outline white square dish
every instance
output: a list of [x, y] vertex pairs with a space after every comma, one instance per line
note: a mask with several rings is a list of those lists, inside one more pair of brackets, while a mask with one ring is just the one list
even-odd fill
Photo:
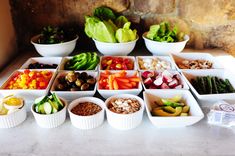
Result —
[[54, 69], [58, 69], [62, 60], [62, 57], [31, 57], [33, 58], [29, 58], [20, 68], [21, 69], [30, 69], [28, 68], [31, 63], [36, 63], [36, 62], [44, 64], [50, 64], [48, 65], [56, 64], [58, 65], [57, 68]]
[[168, 56], [136, 56], [136, 60], [137, 68], [139, 71], [149, 70], [153, 70], [151, 69], [141, 69], [139, 62], [139, 59], [142, 59], [140, 58], [145, 59], [151, 59], [149, 60], [153, 59], [157, 59], [168, 62], [170, 66], [170, 68], [166, 70], [170, 70], [175, 69], [175, 65], [173, 64], [172, 59]]
[[2, 96], [6, 96], [10, 94], [16, 94], [22, 97], [27, 101], [32, 101], [37, 98], [41, 96], [43, 96], [47, 94], [54, 79], [56, 74], [56, 70], [54, 69], [30, 69], [30, 71], [51, 71], [53, 73], [51, 78], [48, 84], [46, 89], [4, 89], [14, 75], [20, 72], [23, 72], [24, 70], [25, 69], [21, 69], [13, 72], [3, 84], [0, 89], [0, 93]]
[[[106, 99], [110, 97], [111, 96], [119, 94], [129, 94], [138, 95], [142, 90], [142, 86], [141, 81], [140, 83], [139, 81], [138, 88], [134, 89], [128, 89], [112, 90], [104, 89], [100, 89], [99, 84], [99, 82], [97, 85], [97, 90], [101, 96], [105, 98]], [[133, 75], [136, 71], [125, 71], [127, 72], [127, 76], [129, 76]], [[120, 71], [118, 71], [111, 71], [111, 73], [116, 73]], [[102, 72], [100, 72], [98, 77], [98, 81], [100, 80], [100, 73]]]
[[[91, 96], [93, 96], [95, 94], [96, 90], [97, 83], [96, 83], [94, 88], [93, 90], [81, 91], [56, 91], [55, 87], [57, 86], [59, 82], [58, 83], [58, 78], [62, 76], [64, 76], [70, 71], [59, 71], [51, 87], [50, 91], [51, 93], [55, 93], [60, 97], [68, 101], [71, 101], [76, 99], [80, 97]], [[97, 78], [98, 73], [94, 71], [85, 71], [87, 74], [93, 76], [95, 78]], [[81, 72], [83, 71], [78, 71]]]
[[[183, 88], [175, 89], [165, 89], [168, 90], [181, 90], [182, 89], [189, 90], [189, 88], [187, 84], [182, 76], [178, 71], [173, 70], [169, 70], [168, 69], [169, 73], [174, 74], [172, 75], [178, 74], [181, 81], [181, 83], [183, 86]], [[140, 72], [141, 82], [145, 91], [149, 90], [152, 91], [159, 90], [163, 90], [161, 89], [150, 89], [146, 88], [145, 83], [144, 85], [144, 81], [142, 77], [143, 76], [141, 76], [144, 71], [140, 71], [139, 74]], [[153, 71], [156, 72], [162, 72], [160, 71]]]
[[235, 95], [235, 93], [228, 93], [210, 94], [199, 94], [196, 90], [192, 85], [190, 81], [191, 81], [191, 79], [196, 77], [199, 76], [216, 76], [223, 79], [227, 78], [229, 80], [233, 87], [235, 86], [235, 75], [230, 72], [227, 71], [222, 69], [213, 69], [211, 70], [183, 70], [182, 73], [185, 80], [189, 86], [193, 93], [201, 102], [205, 101], [206, 102], [211, 101], [211, 102], [225, 99], [234, 99]]
[[[67, 61], [68, 61], [74, 57], [70, 56], [67, 56], [69, 57], [63, 57], [63, 58], [58, 69], [61, 70], [70, 71], [72, 70], [66, 70], [64, 67]], [[96, 70], [88, 70], [91, 71], [97, 71], [98, 69], [99, 63], [98, 63], [95, 69]], [[79, 71], [83, 71], [81, 70], [76, 70]]]
[[[188, 90], [176, 90], [178, 91], [172, 90], [157, 90], [154, 92], [148, 91], [144, 91], [143, 95], [147, 113], [148, 116], [153, 125], [159, 128], [179, 127], [183, 127], [192, 125], [196, 123], [201, 120], [204, 116], [204, 115], [202, 111], [197, 102], [192, 95]], [[151, 113], [152, 108], [154, 103], [154, 101], [160, 100], [160, 98], [171, 98], [177, 95], [181, 95], [184, 100], [185, 100], [186, 104], [190, 106], [190, 109], [189, 116], [183, 116], [169, 117], [153, 116]]]
[[106, 69], [102, 69], [101, 65], [102, 67], [102, 60], [107, 57], [116, 57], [114, 58], [118, 57], [123, 58], [127, 58], [133, 61], [134, 65], [133, 69], [130, 70], [137, 70], [136, 60], [134, 56], [102, 56], [100, 57], [100, 61], [99, 68], [97, 69], [101, 70], [105, 70]]
[[177, 65], [177, 61], [178, 62], [185, 60], [195, 60], [199, 59], [202, 60], [206, 60], [212, 62], [212, 69], [221, 69], [225, 68], [216, 60], [217, 59], [210, 54], [208, 53], [179, 53], [177, 54], [171, 54], [170, 56], [175, 66], [178, 71], [184, 70], [188, 70], [186, 69], [182, 69]]

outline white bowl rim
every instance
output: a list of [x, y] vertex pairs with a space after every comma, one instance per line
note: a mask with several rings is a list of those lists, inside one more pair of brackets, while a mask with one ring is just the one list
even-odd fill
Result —
[[[110, 97], [105, 100], [105, 110], [110, 113], [113, 114], [117, 115], [118, 116], [131, 116], [141, 112], [142, 111], [144, 111], [145, 106], [144, 101], [143, 99], [136, 95], [130, 94], [118, 94], [118, 95], [114, 95]], [[122, 114], [116, 113], [111, 111], [107, 106], [108, 103], [107, 102], [114, 98], [116, 98], [116, 96], [118, 96], [118, 98], [122, 98], [124, 96], [129, 96], [131, 98], [135, 98], [139, 102], [141, 106], [139, 110], [133, 113], [126, 114]], [[142, 100], [141, 102], [139, 101]]]
[[38, 38], [41, 34], [39, 34], [34, 36], [33, 36], [30, 41], [33, 45], [42, 46], [46, 46], [44, 47], [49, 46], [47, 47], [51, 46], [62, 45], [70, 43], [78, 40], [79, 36], [77, 34], [75, 38], [66, 42], [61, 43], [49, 44], [40, 44], [33, 41], [34, 38]]
[[144, 32], [142, 36], [143, 39], [146, 40], [158, 43], [165, 44], [174, 44], [179, 43], [188, 42], [190, 38], [189, 35], [185, 34], [184, 36], [184, 40], [179, 42], [160, 42], [149, 39], [146, 37], [145, 37], [147, 33], [148, 32]]
[[136, 38], [136, 39], [132, 41], [127, 42], [123, 42], [119, 43], [120, 42], [116, 43], [104, 42], [102, 42], [97, 40], [93, 38], [92, 39], [93, 41], [99, 43], [109, 45], [113, 45], [111, 44], [115, 45], [119, 45], [120, 47], [121, 43], [123, 45], [133, 43], [135, 43], [139, 38], [138, 34]]
[[51, 116], [61, 112], [65, 109], [67, 108], [68, 104], [66, 100], [60, 97], [59, 98], [61, 101], [62, 99], [62, 102], [66, 105], [63, 107], [64, 108], [59, 111], [55, 113], [51, 114], [42, 114], [35, 112], [35, 110], [33, 108], [35, 104], [33, 103], [31, 106], [31, 112], [34, 114], [45, 116]]
[[[87, 96], [85, 97], [81, 97], [76, 99], [71, 102], [70, 103], [68, 107], [68, 111], [70, 115], [71, 114], [77, 117], [87, 118], [94, 117], [102, 113], [104, 113], [105, 109], [105, 105], [104, 101], [99, 98], [95, 97], [91, 97]], [[72, 112], [70, 111], [76, 106], [80, 104], [78, 103], [74, 106], [72, 107], [71, 103], [72, 104], [80, 100], [84, 100], [85, 101], [87, 99], [92, 99], [102, 101], [104, 104], [104, 106], [100, 105], [101, 104], [93, 103], [101, 107], [102, 108], [101, 111], [100, 111], [95, 114], [91, 115], [83, 116], [76, 114], [75, 114]]]

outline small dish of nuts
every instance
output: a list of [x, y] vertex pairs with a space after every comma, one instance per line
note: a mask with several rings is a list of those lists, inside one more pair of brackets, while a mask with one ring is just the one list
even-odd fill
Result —
[[116, 95], [112, 96], [105, 101], [106, 110], [108, 123], [113, 127], [117, 129], [123, 130], [127, 130], [132, 129], [136, 127], [141, 123], [143, 115], [144, 108], [144, 104], [143, 100], [139, 97], [135, 95], [129, 94], [118, 94], [120, 95]]
[[92, 129], [97, 127], [101, 125], [102, 124], [104, 120], [104, 116], [105, 104], [102, 100], [95, 97], [81, 97], [83, 98], [79, 98], [71, 102], [68, 108], [69, 115], [73, 126], [80, 129]]

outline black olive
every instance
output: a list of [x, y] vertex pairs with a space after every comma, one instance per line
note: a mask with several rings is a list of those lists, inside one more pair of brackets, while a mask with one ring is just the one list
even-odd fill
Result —
[[70, 91], [79, 91], [79, 88], [75, 87], [71, 88], [70, 87]]
[[88, 76], [89, 75], [85, 72], [82, 72], [80, 77], [82, 78], [80, 79], [86, 80]]
[[58, 78], [59, 83], [63, 84], [66, 83], [65, 77], [62, 76]]
[[88, 78], [89, 79], [93, 78], [93, 76], [89, 75]]
[[59, 84], [56, 86], [56, 90], [60, 90], [61, 91], [65, 90], [65, 86], [63, 84]]
[[96, 83], [96, 79], [94, 78], [90, 78], [89, 80], [88, 78], [86, 82], [89, 84], [94, 85]]
[[79, 79], [77, 79], [75, 83], [77, 85], [75, 86], [81, 87], [84, 82], [83, 80]]
[[89, 84], [88, 83], [84, 83], [81, 87], [81, 90], [84, 91], [89, 89]]
[[76, 74], [77, 79], [79, 79], [81, 74], [78, 72], [74, 73]]
[[73, 82], [75, 82], [77, 78], [75, 74], [76, 73], [72, 71], [68, 73], [67, 74], [65, 77], [66, 81]]

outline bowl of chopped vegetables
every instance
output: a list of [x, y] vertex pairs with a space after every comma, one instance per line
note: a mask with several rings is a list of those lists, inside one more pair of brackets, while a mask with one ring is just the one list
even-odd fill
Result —
[[78, 40], [78, 36], [71, 33], [70, 31], [66, 32], [62, 29], [57, 27], [46, 26], [48, 27], [44, 27], [41, 33], [41, 34], [35, 36], [31, 38], [31, 42], [34, 46], [37, 52], [42, 56], [52, 57], [55, 56], [67, 56], [71, 53], [72, 53], [75, 48], [77, 40]]
[[121, 16], [117, 15], [113, 10], [107, 7], [102, 7], [95, 8], [93, 15], [91, 16], [85, 16], [85, 32], [88, 37], [93, 39], [97, 48], [102, 54], [107, 55], [114, 55], [118, 56], [125, 55], [129, 54], [134, 48], [137, 40], [138, 40], [137, 30], [135, 29], [131, 29], [131, 23], [126, 17], [121, 15]]
[[150, 30], [149, 31], [144, 33], [142, 37], [143, 37], [145, 44], [148, 50], [154, 55], [166, 55], [170, 53], [177, 53], [181, 52], [184, 48], [189, 39], [189, 36], [184, 34], [183, 32], [179, 32], [177, 27], [175, 25], [173, 29], [170, 28], [170, 24], [167, 22], [162, 22], [161, 24], [155, 25], [150, 26]]

